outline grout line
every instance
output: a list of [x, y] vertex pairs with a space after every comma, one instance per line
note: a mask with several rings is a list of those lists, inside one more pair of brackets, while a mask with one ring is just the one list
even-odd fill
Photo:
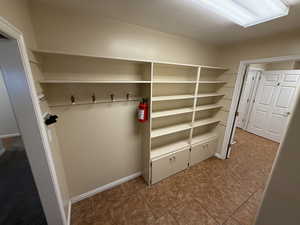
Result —
[[232, 217], [233, 218], [235, 217], [233, 217], [236, 212], [246, 204], [250, 199], [251, 198], [260, 190], [258, 189], [255, 191], [242, 203], [241, 204], [237, 209], [233, 211], [233, 212], [228, 218]]
[[218, 225], [219, 221], [217, 221], [217, 219], [209, 213], [209, 210], [204, 207], [201, 203], [201, 202], [196, 199], [195, 199], [200, 205], [204, 211], [206, 211], [209, 216], [210, 216]]
[[[239, 224], [237, 225], [241, 225], [241, 223], [233, 217], [231, 216], [229, 216], [222, 225], [226, 225], [226, 224], [229, 220], [229, 219], [233, 220], [237, 223]], [[230, 225], [230, 224], [229, 223], [229, 225]]]

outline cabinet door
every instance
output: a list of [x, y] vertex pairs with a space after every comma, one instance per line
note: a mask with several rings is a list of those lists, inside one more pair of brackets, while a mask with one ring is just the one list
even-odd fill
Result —
[[152, 161], [152, 184], [156, 183], [161, 180], [171, 175], [172, 173], [172, 163], [174, 155], [175, 154], [172, 154]]
[[191, 165], [194, 165], [198, 163], [211, 157], [215, 154], [217, 145], [217, 139], [213, 139], [213, 140], [196, 145], [192, 146], [191, 151]]
[[173, 154], [172, 163], [173, 170], [172, 168], [173, 174], [180, 172], [188, 167], [189, 157], [189, 149], [185, 149], [177, 152]]
[[208, 143], [208, 150], [207, 148], [208, 155], [212, 155], [210, 157], [214, 155], [215, 155], [215, 154], [217, 150], [218, 140], [216, 139], [214, 140], [213, 140], [209, 142]]

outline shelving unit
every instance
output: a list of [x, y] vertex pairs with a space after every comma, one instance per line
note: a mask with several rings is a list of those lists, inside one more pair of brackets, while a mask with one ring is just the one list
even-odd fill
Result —
[[[225, 86], [227, 81], [219, 80], [219, 76], [228, 69], [220, 67], [200, 66], [196, 67], [193, 65], [188, 66], [172, 65], [159, 63], [157, 66], [154, 62], [153, 68], [152, 83], [151, 127], [150, 160], [155, 162], [154, 166], [159, 165], [159, 161], [163, 161], [164, 157], [170, 157], [170, 155], [175, 155], [179, 152], [184, 152], [184, 149], [190, 149], [195, 145], [208, 141], [216, 142], [219, 138], [215, 127], [222, 121], [217, 116], [217, 112], [223, 107], [218, 102], [223, 98], [224, 94], [219, 92], [220, 87]], [[191, 118], [184, 123], [178, 123], [178, 121], [184, 121], [186, 118]], [[211, 153], [203, 153], [206, 158]], [[155, 173], [155, 183], [159, 174]], [[209, 146], [218, 146], [216, 144]], [[210, 147], [210, 151], [214, 150]], [[157, 168], [153, 171], [157, 172]]]
[[192, 107], [190, 108], [183, 108], [168, 110], [153, 112], [152, 113], [152, 118], [157, 118], [170, 116], [175, 115], [187, 113], [189, 113], [193, 112], [193, 108]]
[[155, 148], [151, 151], [151, 159], [154, 159], [173, 152], [175, 148], [176, 149], [181, 149], [189, 146], [189, 142], [184, 140], [182, 141], [180, 141], [165, 145], [161, 147]]
[[207, 140], [217, 138], [218, 136], [218, 134], [214, 132], [209, 132], [199, 135], [196, 136], [192, 138], [191, 142], [191, 146], [192, 145], [203, 142]]
[[194, 121], [193, 126], [193, 127], [197, 127], [209, 125], [211, 124], [220, 122], [220, 119], [216, 118], [208, 118], [210, 119], [196, 120]]
[[192, 99], [195, 97], [192, 95], [175, 95], [171, 96], [158, 96], [152, 97], [152, 100], [153, 102], [158, 101], [162, 101], [177, 100], [188, 99]]
[[[228, 69], [218, 67], [160, 62], [114, 58], [109, 58], [87, 55], [83, 55], [37, 50], [35, 52], [38, 63], [42, 66], [43, 76], [38, 81], [42, 88], [50, 106], [71, 106], [70, 97], [75, 96], [78, 105], [92, 103], [92, 99], [96, 96], [96, 102], [109, 102], [112, 95], [121, 102], [126, 101], [126, 96], [131, 96], [132, 104], [134, 104], [133, 99], [147, 98], [149, 106], [149, 121], [138, 126], [142, 135], [143, 175], [148, 184], [152, 183], [152, 164], [155, 160], [155, 165], [159, 165], [159, 159], [172, 155], [172, 157], [183, 157], [182, 160], [190, 160], [190, 154], [188, 150], [193, 146], [208, 140], [216, 142], [218, 137], [216, 127], [220, 120], [217, 116], [217, 112], [222, 108], [219, 102], [225, 94], [220, 92], [220, 88], [227, 83], [219, 77]], [[180, 168], [185, 169], [184, 162]], [[191, 164], [187, 162], [186, 167]], [[181, 170], [176, 168], [176, 172]]]
[[161, 128], [153, 129], [151, 133], [151, 138], [154, 138], [170, 134], [186, 130], [191, 129], [191, 124], [187, 123], [183, 124], [180, 124], [163, 128]]
[[111, 81], [107, 80], [100, 81], [96, 80], [40, 80], [42, 81], [38, 81], [42, 84], [70, 84], [74, 83], [81, 84], [149, 84], [152, 82], [150, 81], [124, 81], [120, 80], [116, 81], [112, 80]]

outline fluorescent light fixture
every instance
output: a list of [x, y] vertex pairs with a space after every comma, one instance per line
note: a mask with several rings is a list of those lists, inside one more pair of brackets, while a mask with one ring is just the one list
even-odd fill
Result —
[[202, 6], [216, 13], [221, 16], [225, 17], [233, 22], [238, 24], [244, 27], [249, 27], [261, 23], [275, 19], [280, 17], [288, 15], [289, 11], [289, 7], [280, 0], [195, 0], [200, 2]]

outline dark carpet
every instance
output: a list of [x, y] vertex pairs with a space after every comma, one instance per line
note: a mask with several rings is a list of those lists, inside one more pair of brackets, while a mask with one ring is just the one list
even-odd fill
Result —
[[47, 224], [40, 200], [33, 178], [31, 170], [25, 151], [21, 151], [19, 149], [15, 151], [7, 151], [2, 155], [0, 157], [0, 225], [47, 225]]

